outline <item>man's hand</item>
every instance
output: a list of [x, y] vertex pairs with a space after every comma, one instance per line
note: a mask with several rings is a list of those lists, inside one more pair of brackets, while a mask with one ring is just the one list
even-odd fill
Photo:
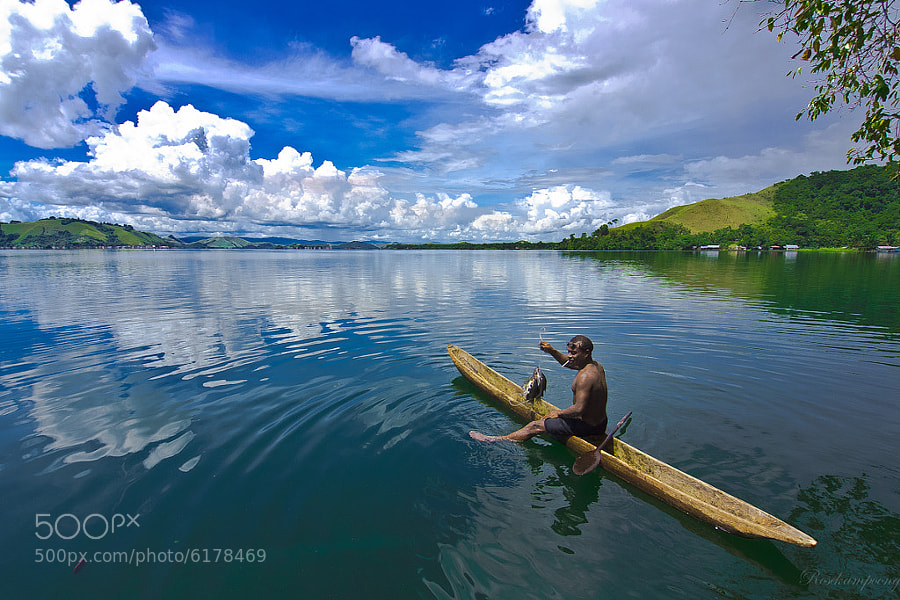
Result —
[[564, 365], [568, 362], [566, 355], [563, 354], [555, 349], [550, 343], [540, 339], [539, 345], [540, 349], [546, 353], [550, 354], [560, 365]]

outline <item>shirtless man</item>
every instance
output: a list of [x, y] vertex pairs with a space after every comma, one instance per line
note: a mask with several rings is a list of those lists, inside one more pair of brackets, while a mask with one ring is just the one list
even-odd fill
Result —
[[559, 364], [578, 371], [572, 384], [573, 402], [571, 406], [565, 409], [548, 413], [544, 418], [530, 423], [519, 430], [505, 436], [488, 436], [471, 430], [469, 434], [475, 440], [490, 442], [501, 441], [523, 442], [546, 432], [563, 443], [570, 436], [599, 436], [605, 434], [608, 420], [606, 415], [608, 393], [605, 372], [602, 366], [592, 358], [593, 345], [590, 339], [581, 334], [572, 338], [567, 345], [568, 354], [564, 355], [542, 339], [540, 343], [541, 350], [553, 356]]

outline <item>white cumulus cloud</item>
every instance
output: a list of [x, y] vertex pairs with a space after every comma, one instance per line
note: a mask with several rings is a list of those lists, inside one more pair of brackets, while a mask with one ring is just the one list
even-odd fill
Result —
[[534, 0], [527, 12], [527, 20], [531, 28], [546, 33], [551, 33], [555, 31], [568, 29], [568, 13], [574, 13], [592, 8], [597, 4], [599, 0]]
[[613, 206], [608, 192], [597, 192], [577, 186], [556, 186], [552, 188], [536, 190], [528, 197], [519, 202], [520, 206], [525, 209], [526, 222], [521, 225], [529, 234], [553, 234], [558, 232], [569, 233], [574, 231], [583, 232], [592, 232], [611, 219], [611, 210]]
[[[444, 174], [457, 173], [461, 177], [496, 181], [505, 169], [511, 185], [527, 171], [591, 167], [608, 168], [625, 176], [635, 171], [618, 159], [641, 154], [679, 157], [667, 167], [670, 178], [679, 165], [689, 167], [677, 175], [687, 184], [693, 176], [689, 164], [723, 158], [750, 175], [756, 161], [743, 159], [762, 150], [761, 139], [776, 152], [795, 155], [807, 150], [802, 147], [803, 124], [794, 124], [793, 115], [806, 103], [805, 74], [793, 79], [785, 77], [793, 50], [790, 42], [776, 43], [772, 36], [756, 32], [762, 9], [750, 3], [739, 7], [693, 0], [534, 0], [526, 12], [526, 29], [501, 36], [444, 70], [418, 63], [382, 38], [355, 41], [356, 50], [369, 43], [374, 50], [366, 56], [353, 52], [358, 64], [377, 68], [387, 81], [399, 78], [466, 94], [475, 99], [463, 115], [449, 110], [443, 119], [417, 131], [418, 147], [397, 152], [388, 159]], [[813, 161], [791, 160], [768, 172], [775, 180], [795, 176], [794, 165]], [[600, 181], [583, 179], [568, 184], [596, 188]], [[834, 131], [829, 139], [846, 144], [844, 133]], [[828, 143], [829, 156], [841, 157], [841, 151]], [[629, 202], [645, 201], [632, 195]]]
[[83, 0], [71, 8], [64, 0], [36, 0], [32, 3], [3, 0], [0, 4], [0, 134], [20, 139], [32, 146], [43, 148], [73, 146], [112, 122], [117, 110], [124, 101], [122, 93], [132, 88], [134, 73], [141, 68], [145, 58], [155, 47], [151, 32], [139, 6], [126, 0], [116, 3], [106, 0]]
[[237, 120], [223, 118], [187, 105], [176, 110], [162, 100], [148, 110], [139, 112], [136, 122], [127, 121], [116, 129], [87, 139], [91, 155], [87, 161], [34, 160], [17, 163], [12, 173], [16, 181], [4, 183], [0, 197], [0, 218], [24, 220], [53, 215], [108, 221], [124, 221], [161, 233], [188, 231], [252, 231], [275, 227], [338, 228], [367, 237], [408, 240], [454, 238], [479, 241], [513, 237], [523, 239], [576, 228], [590, 229], [606, 218], [609, 197], [578, 187], [537, 190], [529, 197], [503, 209], [480, 207], [469, 194], [415, 194], [413, 198], [397, 198], [381, 184], [382, 174], [369, 166], [343, 171], [327, 160], [316, 166], [311, 154], [285, 146], [274, 159], [250, 159], [251, 127]]
[[176, 112], [164, 102], [158, 102], [149, 111], [140, 111], [137, 123], [125, 122], [115, 131], [109, 130], [86, 140], [92, 158], [86, 162], [37, 160], [17, 163], [11, 174], [16, 180], [13, 196], [50, 206], [87, 207], [99, 206], [119, 212], [166, 213], [178, 218], [217, 218], [226, 216], [242, 203], [246, 186], [262, 179], [262, 168], [249, 160], [249, 139], [253, 132], [246, 124], [199, 111], [188, 105]]
[[[502, 35], [444, 67], [413, 59], [403, 48], [380, 36], [350, 38], [346, 57], [335, 57], [303, 43], [290, 43], [258, 65], [199, 43], [193, 18], [173, 12], [159, 27], [159, 48], [139, 7], [129, 1], [85, 0], [71, 7], [64, 0], [0, 1], [0, 133], [43, 149], [85, 143], [90, 153], [84, 161], [43, 159], [19, 162], [0, 186], [0, 220], [27, 219], [54, 214], [128, 223], [157, 233], [204, 232], [297, 234], [297, 227], [316, 231], [329, 238], [430, 239], [559, 239], [571, 233], [590, 232], [616, 217], [621, 222], [647, 218], [677, 203], [749, 192], [805, 171], [841, 168], [850, 127], [825, 120], [812, 126], [792, 121], [806, 101], [805, 78], [785, 78], [794, 48], [756, 31], [760, 11], [753, 2], [737, 7], [700, 0], [533, 0], [524, 16], [525, 28]], [[145, 92], [162, 96], [196, 86], [288, 106], [295, 97], [400, 106], [407, 117], [378, 125], [399, 144], [378, 146], [379, 154], [340, 164], [287, 145], [274, 157], [250, 158], [251, 139], [272, 116], [266, 110], [246, 111], [239, 120], [161, 101], [120, 125], [114, 116], [135, 79]]]

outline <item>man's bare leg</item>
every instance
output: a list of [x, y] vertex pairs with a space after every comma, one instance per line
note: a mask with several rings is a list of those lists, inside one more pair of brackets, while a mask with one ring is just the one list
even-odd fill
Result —
[[490, 436], [474, 431], [469, 432], [470, 437], [478, 441], [491, 443], [499, 441], [507, 441], [519, 443], [530, 439], [545, 432], [544, 419], [532, 422], [520, 429], [507, 435], [499, 436]]

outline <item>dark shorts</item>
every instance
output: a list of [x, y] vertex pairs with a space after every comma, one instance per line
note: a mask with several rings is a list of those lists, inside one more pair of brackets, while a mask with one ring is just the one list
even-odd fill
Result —
[[590, 425], [579, 418], [563, 417], [558, 418], [546, 419], [544, 423], [547, 433], [556, 439], [564, 443], [566, 439], [573, 435], [580, 437], [601, 436], [606, 433], [607, 422], [597, 426]]

